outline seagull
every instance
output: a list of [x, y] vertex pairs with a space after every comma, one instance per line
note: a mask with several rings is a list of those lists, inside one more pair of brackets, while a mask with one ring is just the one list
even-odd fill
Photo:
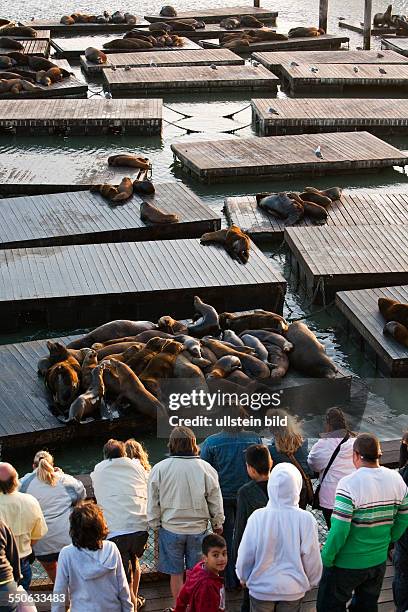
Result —
[[152, 60], [151, 60], [149, 65], [152, 67], [157, 67], [157, 64]]
[[129, 65], [125, 65], [127, 66], [124, 66], [124, 70], [127, 71], [131, 70], [131, 67]]
[[314, 67], [310, 67], [312, 68], [310, 69], [312, 73], [316, 73], [318, 72], [318, 68]]
[[105, 98], [108, 99], [112, 99], [112, 94], [109, 92], [105, 92]]
[[216, 70], [217, 70], [217, 65], [213, 64], [211, 64], [210, 67], [211, 69]]
[[358, 46], [357, 48], [356, 46], [356, 50], [361, 51], [359, 50], [363, 50], [363, 48]]
[[387, 71], [382, 67], [380, 67], [379, 70], [380, 73], [383, 74], [387, 74]]
[[252, 60], [252, 64], [254, 67], [258, 67], [260, 64], [258, 61]]
[[116, 71], [116, 66], [114, 65], [111, 66], [112, 71]]
[[321, 152], [321, 148], [320, 145], [316, 148], [315, 153], [316, 157], [321, 158], [319, 159], [323, 159], [323, 156]]
[[279, 112], [275, 109], [271, 107], [268, 110], [268, 111], [270, 114], [279, 115]]
[[354, 66], [353, 69], [356, 74], [357, 72], [358, 74], [359, 70], [357, 66]]
[[377, 54], [377, 58], [384, 58], [384, 54], [380, 53], [379, 51]]
[[296, 67], [300, 65], [296, 62], [294, 61], [291, 61], [290, 64], [291, 67]]

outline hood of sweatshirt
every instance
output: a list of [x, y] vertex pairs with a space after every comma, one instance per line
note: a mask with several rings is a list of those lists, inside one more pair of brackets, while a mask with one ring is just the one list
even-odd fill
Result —
[[117, 561], [117, 556], [114, 555], [115, 549], [113, 543], [105, 541], [102, 549], [96, 550], [95, 551], [87, 549], [77, 549], [78, 561], [80, 565], [82, 577], [86, 580], [91, 580], [100, 577], [106, 573], [115, 569]]
[[298, 507], [300, 494], [302, 487], [302, 476], [299, 470], [293, 464], [284, 462], [275, 466], [272, 470], [268, 483], [268, 492], [269, 500], [267, 506], [268, 509], [276, 509], [284, 507]]
[[193, 593], [198, 583], [203, 584], [204, 581], [208, 585], [212, 582], [220, 587], [223, 585], [224, 581], [221, 577], [206, 570], [202, 561], [199, 561], [188, 573], [188, 579], [185, 584], [186, 589], [189, 593]]

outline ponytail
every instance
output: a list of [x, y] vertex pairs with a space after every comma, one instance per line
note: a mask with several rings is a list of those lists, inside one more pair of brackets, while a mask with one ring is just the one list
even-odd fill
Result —
[[54, 460], [51, 454], [46, 451], [39, 451], [36, 455], [34, 459], [34, 465], [36, 468], [36, 473], [39, 480], [51, 486], [55, 486], [58, 480], [58, 477], [55, 471], [54, 466]]
[[140, 463], [146, 472], [150, 472], [151, 468], [148, 457], [148, 454], [144, 447], [140, 443], [133, 439], [130, 439], [125, 442], [126, 456], [132, 459], [139, 459]]

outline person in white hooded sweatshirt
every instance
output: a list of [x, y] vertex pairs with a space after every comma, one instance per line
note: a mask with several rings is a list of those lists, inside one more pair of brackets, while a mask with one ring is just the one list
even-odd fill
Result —
[[322, 566], [316, 521], [311, 513], [299, 508], [299, 498], [302, 486], [302, 477], [299, 471], [294, 465], [287, 463], [280, 463], [273, 469], [268, 482], [269, 501], [266, 507], [255, 511], [248, 520], [238, 551], [236, 573], [242, 584], [249, 589], [251, 612], [295, 612], [299, 611], [306, 592], [318, 585], [322, 572]]

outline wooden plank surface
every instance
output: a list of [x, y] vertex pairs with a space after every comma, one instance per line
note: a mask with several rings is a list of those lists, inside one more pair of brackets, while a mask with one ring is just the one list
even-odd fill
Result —
[[[340, 132], [327, 134], [279, 136], [263, 138], [241, 138], [222, 140], [176, 143], [171, 145], [171, 149], [180, 162], [183, 170], [192, 174], [204, 182], [215, 182], [229, 179], [235, 180], [237, 176], [260, 179], [260, 177], [277, 178], [310, 173], [316, 174], [342, 172], [351, 172], [364, 169], [407, 165], [408, 158], [405, 154], [367, 132]], [[318, 158], [315, 153], [317, 146], [321, 147], [323, 159]]]
[[381, 287], [408, 283], [408, 225], [358, 225], [356, 226], [345, 226], [285, 227], [285, 239], [306, 280], [307, 286], [313, 293], [319, 287], [319, 293], [315, 300], [320, 300], [324, 292], [327, 299], [334, 297], [334, 292], [342, 290]]
[[178, 12], [175, 18], [162, 16], [158, 14], [153, 14], [145, 16], [144, 19], [150, 22], [167, 21], [189, 19], [195, 19], [209, 23], [216, 23], [228, 17], [239, 17], [245, 15], [251, 15], [255, 16], [259, 19], [275, 20], [278, 15], [278, 11], [273, 11], [263, 8], [253, 7], [255, 6], [237, 6], [227, 7]]
[[400, 286], [339, 292], [336, 296], [336, 306], [344, 315], [352, 326], [374, 351], [378, 358], [381, 369], [391, 376], [408, 376], [408, 348], [404, 347], [390, 336], [382, 334], [385, 321], [378, 308], [378, 298], [387, 297], [408, 304], [408, 285]]
[[[85, 49], [90, 46], [95, 46], [95, 42], [92, 43], [92, 38], [56, 38], [52, 39], [51, 44], [55, 51], [58, 57], [62, 57], [67, 59], [78, 58], [85, 53]], [[182, 48], [188, 50], [200, 50], [202, 47], [195, 42], [185, 37], [182, 37], [183, 43]], [[106, 54], [129, 53], [133, 53], [136, 51], [129, 49], [120, 50], [116, 49], [105, 49], [100, 45], [101, 50]], [[160, 47], [153, 50], [157, 52], [173, 52], [179, 50], [181, 47]], [[139, 49], [138, 52], [142, 54], [151, 52], [153, 49]], [[112, 40], [116, 38], [118, 37], [112, 37]]]
[[[341, 200], [333, 202], [327, 209], [328, 217], [325, 225], [329, 226], [394, 225], [408, 225], [408, 194], [377, 193], [353, 191], [342, 196]], [[257, 206], [256, 197], [251, 195], [239, 197], [226, 197], [224, 205], [225, 213], [230, 224], [236, 224], [247, 233], [256, 242], [273, 239], [282, 240], [285, 229], [284, 221], [266, 212]], [[314, 226], [313, 222], [306, 216], [296, 226]]]
[[260, 89], [277, 90], [278, 78], [262, 66], [256, 67], [249, 65], [218, 66], [215, 70], [211, 66], [154, 67], [140, 67], [128, 70], [119, 68], [114, 71], [107, 69], [103, 70], [104, 87], [114, 94], [124, 92], [144, 91], [148, 92], [191, 91], [199, 89], [208, 91], [227, 88], [232, 89]]
[[[258, 51], [274, 51], [297, 50], [308, 50], [339, 49], [341, 45], [349, 42], [349, 38], [345, 36], [327, 34], [316, 37], [302, 37], [279, 41], [267, 41], [255, 43], [251, 43], [243, 52], [245, 54]], [[220, 48], [219, 40], [202, 40], [202, 46], [205, 48]]]
[[[61, 97], [86, 97], [88, 86], [86, 82], [78, 79], [75, 75], [71, 74], [68, 78], [65, 78], [61, 81], [53, 84], [47, 87], [39, 84], [36, 84], [41, 91], [29, 92], [23, 92], [15, 95], [10, 93], [0, 94], [0, 99], [37, 99]], [[65, 60], [53, 60], [54, 64], [72, 73], [71, 65]], [[33, 74], [33, 78], [35, 78], [35, 71], [27, 70]]]
[[[186, 238], [200, 237], [205, 232], [221, 228], [221, 218], [208, 207], [189, 189], [181, 183], [165, 183], [156, 185], [155, 197], [141, 197], [135, 194], [130, 200], [118, 207], [112, 207], [98, 194], [85, 191], [4, 199], [0, 200], [0, 249], [58, 245], [149, 240], [157, 239]], [[149, 200], [166, 213], [176, 213], [180, 219], [179, 223], [163, 225], [147, 225], [140, 220], [140, 203]]]
[[403, 37], [385, 38], [385, 37], [381, 39], [381, 46], [387, 49], [392, 50], [404, 56], [408, 56], [408, 37]]
[[259, 134], [263, 136], [267, 136], [313, 132], [345, 131], [358, 129], [380, 134], [395, 132], [399, 133], [408, 131], [408, 99], [391, 99], [319, 98], [263, 98], [251, 100], [253, 124]]
[[[45, 39], [35, 39], [26, 39], [20, 41], [24, 48], [23, 52], [28, 55], [36, 55], [46, 57], [48, 57], [49, 51], [49, 41]], [[8, 48], [0, 48], [0, 55], [7, 55], [14, 50]]]
[[99, 133], [111, 129], [141, 134], [156, 134], [161, 132], [162, 122], [162, 99], [112, 99], [108, 100], [100, 97], [93, 97], [88, 99], [74, 99], [70, 100], [60, 99], [0, 101], [0, 128], [12, 129], [25, 134], [41, 131], [53, 132], [68, 127], [72, 132], [89, 133]]
[[140, 54], [139, 52], [129, 53], [115, 53], [109, 55], [107, 63], [102, 65], [90, 62], [82, 55], [80, 58], [81, 65], [85, 71], [90, 74], [101, 74], [103, 69], [113, 66], [120, 68], [125, 66], [136, 67], [150, 67], [153, 65], [163, 67], [208, 65], [212, 64], [221, 65], [240, 65], [244, 64], [244, 60], [228, 49], [222, 49], [206, 50], [202, 49], [192, 50], [178, 49], [169, 54], [163, 54], [162, 52], [154, 51], [147, 52]]

